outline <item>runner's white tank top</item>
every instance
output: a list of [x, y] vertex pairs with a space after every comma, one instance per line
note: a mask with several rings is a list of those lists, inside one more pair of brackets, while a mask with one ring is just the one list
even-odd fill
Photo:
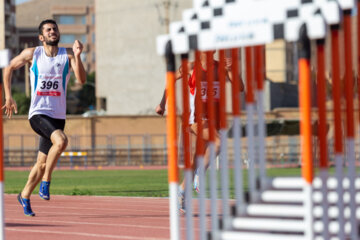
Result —
[[44, 46], [36, 47], [33, 55], [32, 64], [30, 68], [31, 96], [31, 101], [29, 113], [29, 119], [34, 115], [39, 114], [43, 114], [56, 119], [66, 119], [66, 92], [67, 86], [70, 76], [69, 65], [69, 61], [66, 50], [65, 48], [59, 48], [57, 56], [53, 57], [48, 57], [45, 52]]

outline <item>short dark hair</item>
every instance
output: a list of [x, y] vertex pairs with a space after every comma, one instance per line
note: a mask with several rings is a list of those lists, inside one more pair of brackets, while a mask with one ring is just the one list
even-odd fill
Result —
[[57, 24], [55, 20], [51, 19], [45, 19], [47, 20], [43, 20], [40, 24], [38, 29], [39, 31], [39, 35], [42, 35], [43, 26], [46, 24], [53, 24], [57, 26]]

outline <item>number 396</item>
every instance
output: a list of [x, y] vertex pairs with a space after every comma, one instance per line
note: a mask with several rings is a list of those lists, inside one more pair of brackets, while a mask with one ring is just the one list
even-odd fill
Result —
[[42, 84], [40, 88], [43, 89], [58, 89], [58, 81], [53, 81], [55, 82], [49, 81], [42, 81], [41, 84]]

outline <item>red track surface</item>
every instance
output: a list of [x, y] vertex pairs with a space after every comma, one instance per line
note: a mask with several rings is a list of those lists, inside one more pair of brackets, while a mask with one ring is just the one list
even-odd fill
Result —
[[[21, 205], [17, 202], [16, 195], [12, 194], [5, 194], [5, 220], [6, 226], [5, 231], [7, 240], [61, 240], [102, 240], [106, 239], [155, 240], [170, 239], [169, 222], [169, 201], [165, 198], [141, 198], [119, 197], [77, 196], [56, 196], [52, 195], [50, 201], [41, 200], [36, 194], [31, 197], [32, 208], [36, 215], [35, 217], [26, 217], [23, 213]], [[181, 217], [181, 226], [184, 226], [184, 217]], [[195, 232], [197, 232], [197, 219], [195, 219]], [[180, 229], [184, 234], [184, 228]]]

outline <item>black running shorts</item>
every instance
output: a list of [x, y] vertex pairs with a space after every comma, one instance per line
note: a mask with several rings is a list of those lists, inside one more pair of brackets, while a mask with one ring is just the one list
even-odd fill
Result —
[[34, 115], [29, 119], [31, 127], [36, 133], [40, 135], [39, 151], [47, 155], [52, 145], [52, 143], [50, 139], [51, 135], [54, 131], [59, 129], [63, 131], [65, 126], [65, 119], [55, 119], [45, 115]]

